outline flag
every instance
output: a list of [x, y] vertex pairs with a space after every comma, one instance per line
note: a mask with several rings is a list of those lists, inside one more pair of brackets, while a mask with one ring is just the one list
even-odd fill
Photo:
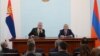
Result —
[[[100, 22], [99, 13], [97, 0], [94, 0], [94, 5], [92, 18], [92, 24], [91, 37], [94, 37], [100, 39]], [[96, 45], [99, 45], [100, 45], [100, 40], [98, 40], [97, 42], [96, 40]], [[99, 44], [97, 44], [97, 43], [98, 43]]]
[[11, 0], [8, 0], [7, 12], [8, 16], [6, 18], [6, 23], [10, 32], [12, 36], [12, 38], [16, 38], [16, 35], [14, 22], [13, 15], [12, 11]]

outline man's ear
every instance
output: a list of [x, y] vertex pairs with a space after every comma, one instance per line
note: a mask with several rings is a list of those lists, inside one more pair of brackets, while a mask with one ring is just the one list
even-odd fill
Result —
[[58, 51], [61, 49], [59, 45], [58, 47]]

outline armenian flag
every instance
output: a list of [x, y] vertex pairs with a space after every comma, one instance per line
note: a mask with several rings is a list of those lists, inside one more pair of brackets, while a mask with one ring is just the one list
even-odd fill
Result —
[[91, 37], [95, 38], [99, 38], [98, 39], [96, 42], [96, 46], [100, 45], [100, 22], [99, 13], [97, 0], [94, 0], [94, 5], [92, 18], [92, 28]]

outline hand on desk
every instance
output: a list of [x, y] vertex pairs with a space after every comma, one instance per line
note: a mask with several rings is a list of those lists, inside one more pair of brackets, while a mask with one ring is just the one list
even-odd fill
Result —
[[67, 36], [61, 35], [60, 38], [62, 39], [69, 38], [67, 39], [73, 38], [72, 35]]

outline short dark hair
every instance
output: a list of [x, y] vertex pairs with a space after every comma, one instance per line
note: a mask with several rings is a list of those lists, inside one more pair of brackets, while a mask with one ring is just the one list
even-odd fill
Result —
[[28, 49], [29, 51], [34, 50], [35, 44], [31, 42], [29, 42], [28, 45]]
[[68, 46], [69, 45], [65, 42], [60, 42], [59, 45], [60, 48], [64, 50], [66, 50]]
[[89, 40], [85, 37], [84, 36], [81, 42], [81, 44], [88, 44]]

